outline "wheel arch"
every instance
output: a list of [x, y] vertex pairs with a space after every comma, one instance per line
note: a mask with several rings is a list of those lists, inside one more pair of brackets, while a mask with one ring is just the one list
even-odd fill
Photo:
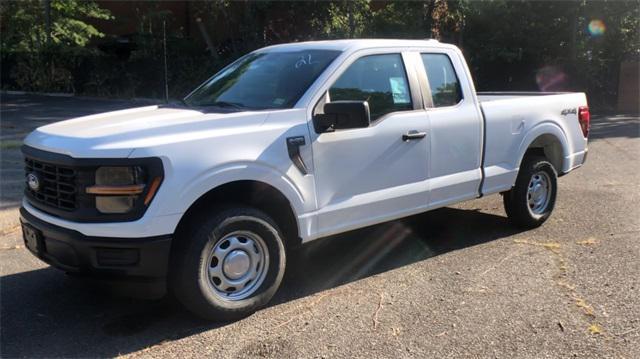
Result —
[[517, 166], [519, 168], [525, 156], [532, 154], [538, 154], [546, 157], [556, 170], [560, 176], [565, 172], [566, 159], [569, 155], [569, 146], [565, 135], [560, 127], [550, 122], [546, 122], [532, 129], [523, 141], [518, 152], [519, 156], [517, 160]]
[[275, 221], [284, 235], [285, 245], [289, 248], [299, 246], [301, 240], [295, 208], [282, 191], [272, 185], [265, 182], [253, 179], [237, 180], [220, 184], [204, 193], [192, 203], [182, 216], [176, 228], [177, 237], [186, 232], [193, 222], [205, 213], [218, 207], [228, 205], [243, 205], [255, 208], [265, 213]]

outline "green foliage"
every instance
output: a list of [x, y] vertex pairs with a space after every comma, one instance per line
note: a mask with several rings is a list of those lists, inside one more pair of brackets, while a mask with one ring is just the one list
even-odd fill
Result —
[[392, 3], [373, 12], [371, 21], [368, 25], [368, 33], [374, 36], [405, 38], [429, 38], [431, 34], [425, 23], [425, 18], [427, 10], [428, 4], [421, 2], [399, 2]]
[[372, 15], [369, 5], [369, 1], [365, 0], [357, 0], [349, 1], [345, 1], [330, 3], [328, 10], [329, 17], [325, 21], [323, 25], [322, 30], [326, 37], [331, 38], [350, 38], [365, 37], [364, 31], [366, 26], [371, 20]]
[[97, 4], [92, 1], [78, 0], [51, 0], [51, 15], [52, 19], [51, 38], [55, 44], [63, 44], [67, 46], [85, 46], [92, 37], [102, 37], [105, 35], [100, 32], [93, 26], [82, 20], [87, 19], [100, 19], [107, 20], [111, 18], [109, 11], [99, 8]]
[[[47, 45], [65, 47], [84, 47], [92, 38], [105, 36], [92, 25], [84, 21], [90, 19], [100, 19], [107, 20], [111, 18], [110, 14], [107, 10], [101, 9], [94, 1], [74, 0], [52, 0], [48, 1], [34, 0], [25, 0], [21, 1], [3, 1], [0, 10], [0, 15], [3, 25], [3, 33], [1, 39], [2, 51], [40, 51]], [[50, 33], [47, 35], [46, 3], [50, 3]]]
[[[637, 58], [640, 53], [639, 33], [640, 1], [524, 1], [494, 0], [494, 1], [470, 3], [465, 15], [462, 46], [470, 64], [480, 90], [537, 90], [536, 75], [548, 67], [553, 67], [567, 76], [565, 86], [556, 90], [588, 91], [590, 102], [598, 104], [615, 103], [620, 62], [631, 57]], [[603, 35], [589, 34], [588, 26], [591, 20], [602, 20], [607, 27]]]
[[[76, 85], [74, 69], [83, 53], [96, 52], [85, 48], [91, 39], [105, 36], [93, 26], [87, 23], [86, 19], [100, 19], [107, 20], [111, 18], [109, 12], [100, 8], [93, 1], [73, 0], [54, 0], [48, 1], [32, 0], [4, 1], [0, 3], [0, 20], [2, 24], [2, 35], [0, 39], [0, 48], [2, 52], [4, 82], [9, 78], [19, 88], [25, 90], [75, 92]], [[5, 70], [8, 64], [12, 65], [8, 77]], [[49, 8], [49, 21], [47, 21], [47, 4]]]
[[[162, 27], [167, 24], [169, 84], [172, 97], [180, 97], [225, 65], [246, 52], [275, 43], [342, 38], [436, 38], [459, 45], [468, 59], [479, 90], [540, 90], [537, 79], [544, 74], [564, 73], [567, 79], [564, 90], [588, 91], [590, 103], [613, 103], [616, 96], [619, 64], [623, 61], [640, 58], [640, 0], [600, 0], [596, 1], [452, 0], [399, 1], [342, 0], [330, 1], [251, 1], [207, 0], [190, 2], [191, 21], [200, 18], [214, 45], [213, 57], [205, 48], [199, 30], [192, 31], [188, 39], [180, 30], [173, 33], [171, 24], [183, 15], [170, 13], [162, 2], [131, 2], [136, 9], [137, 33], [132, 39], [136, 46], [125, 58], [101, 51], [91, 45], [91, 40], [104, 36], [94, 25], [96, 20], [110, 20], [112, 16], [92, 1], [76, 0], [50, 0], [50, 37], [48, 41], [45, 14], [46, 0], [0, 1], [2, 73], [3, 87], [45, 91], [68, 91], [106, 96], [137, 96], [162, 97], [164, 68], [163, 64]], [[607, 26], [603, 34], [593, 35], [587, 29], [591, 20], [600, 20]]]
[[52, 53], [24, 52], [17, 56], [17, 64], [14, 69], [12, 76], [19, 88], [28, 91], [42, 91], [42, 90], [54, 92], [74, 92], [73, 81], [73, 74], [65, 63], [66, 59], [59, 56], [52, 55]]

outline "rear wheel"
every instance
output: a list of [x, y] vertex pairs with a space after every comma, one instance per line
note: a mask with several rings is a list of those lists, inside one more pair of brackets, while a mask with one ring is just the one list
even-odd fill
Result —
[[202, 317], [215, 320], [233, 320], [247, 316], [268, 303], [278, 289], [283, 277], [286, 261], [286, 254], [282, 235], [274, 221], [265, 214], [252, 208], [242, 207], [233, 207], [215, 211], [208, 216], [192, 222], [193, 229], [179, 237], [172, 257], [170, 275], [171, 288], [176, 297], [190, 310]]
[[508, 217], [512, 223], [519, 227], [526, 228], [534, 228], [539, 226], [546, 221], [551, 214], [554, 208], [557, 191], [557, 174], [553, 166], [545, 157], [539, 156], [527, 156], [523, 161], [518, 174], [514, 187], [509, 191], [503, 194], [503, 200], [506, 212]]

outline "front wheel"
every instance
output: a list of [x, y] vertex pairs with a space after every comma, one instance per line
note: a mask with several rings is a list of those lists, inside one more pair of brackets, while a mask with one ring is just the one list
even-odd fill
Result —
[[503, 199], [505, 210], [510, 221], [515, 225], [519, 227], [528, 229], [537, 227], [544, 223], [552, 213], [555, 203], [557, 191], [557, 173], [553, 166], [545, 157], [539, 156], [529, 156], [524, 159], [519, 171], [514, 187], [510, 191], [503, 193]]
[[193, 221], [192, 230], [175, 239], [179, 241], [174, 248], [170, 271], [170, 285], [175, 296], [190, 310], [201, 317], [214, 320], [234, 320], [247, 316], [268, 303], [278, 289], [283, 277], [286, 261], [286, 253], [282, 236], [275, 222], [265, 214], [252, 208], [242, 207], [232, 207], [212, 212], [198, 220]]

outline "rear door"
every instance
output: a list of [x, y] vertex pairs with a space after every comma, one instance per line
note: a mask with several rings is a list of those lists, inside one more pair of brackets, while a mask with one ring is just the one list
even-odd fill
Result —
[[475, 99], [471, 79], [467, 77], [466, 65], [457, 52], [444, 48], [435, 48], [420, 52], [421, 65], [417, 70], [430, 124], [429, 142], [430, 162], [429, 160], [430, 207], [439, 207], [463, 200], [477, 197], [482, 174], [480, 169], [482, 152], [483, 125], [480, 111]]

